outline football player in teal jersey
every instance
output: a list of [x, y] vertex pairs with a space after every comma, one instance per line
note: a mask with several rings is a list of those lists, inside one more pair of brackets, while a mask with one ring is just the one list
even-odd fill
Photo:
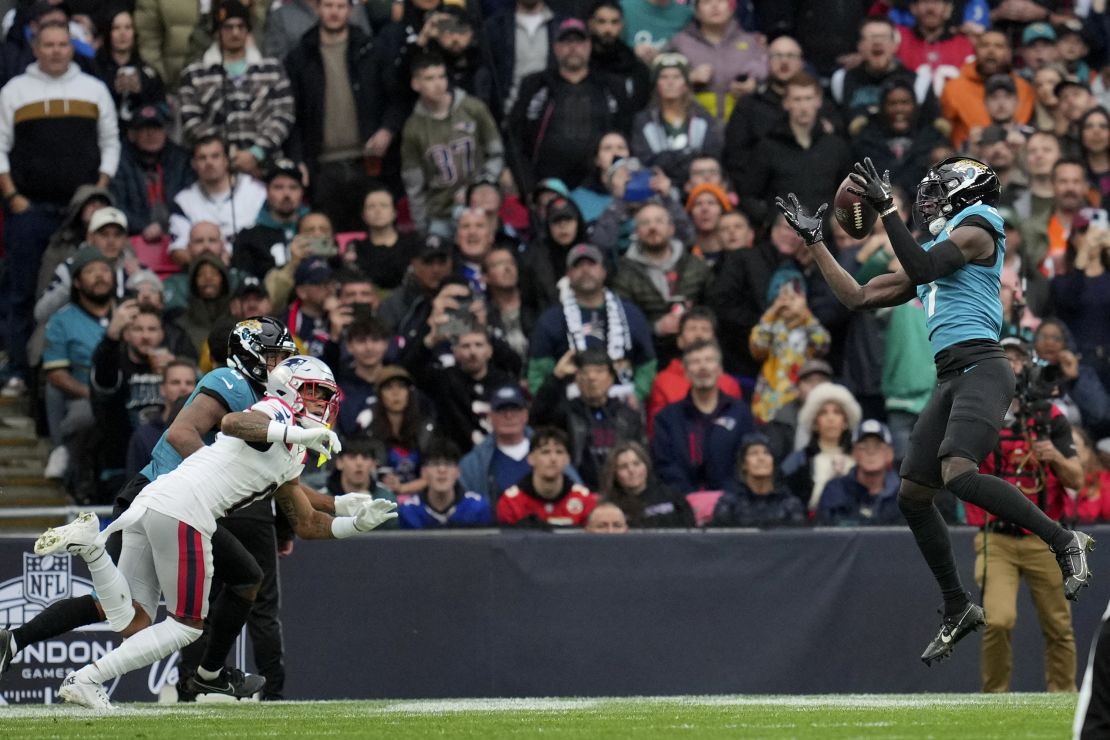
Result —
[[996, 174], [985, 164], [967, 156], [954, 156], [937, 163], [919, 183], [915, 206], [916, 224], [932, 238], [919, 245], [896, 210], [889, 172], [880, 175], [869, 158], [855, 165], [848, 190], [877, 210], [900, 266], [897, 271], [876, 277], [862, 286], [840, 266], [823, 241], [823, 219], [827, 203], [811, 214], [793, 194], [775, 201], [785, 218], [811, 249], [820, 270], [839, 300], [852, 310], [901, 305], [916, 295], [925, 307], [927, 326], [937, 368], [938, 386], [915, 425], [900, 473], [899, 505], [942, 592], [944, 607], [941, 627], [921, 657], [927, 666], [948, 657], [957, 641], [984, 624], [984, 611], [971, 601], [959, 579], [947, 527], [932, 499], [941, 488], [1039, 536], [1055, 553], [1062, 571], [1065, 596], [1073, 601], [1090, 580], [1086, 554], [1094, 545], [1087, 534], [1065, 530], [1009, 482], [978, 472], [979, 464], [996, 446], [998, 434], [1015, 391], [1015, 378], [998, 340], [1002, 321], [1000, 281], [1006, 245], [1003, 221], [996, 210], [1001, 188]]

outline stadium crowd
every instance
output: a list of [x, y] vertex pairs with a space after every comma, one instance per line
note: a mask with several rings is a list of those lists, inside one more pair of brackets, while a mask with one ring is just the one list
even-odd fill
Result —
[[[1016, 369], [1047, 383], [1051, 417], [1070, 422], [1083, 475], [1060, 475], [1055, 454], [1017, 423], [1017, 443], [990, 462], [996, 471], [1019, 459], [1056, 517], [1086, 522], [1110, 520], [1110, 82], [1110, 21], [1105, 0], [358, 0], [34, 0], [17, 0], [4, 15], [0, 70], [0, 189], [3, 201], [4, 396], [32, 398], [53, 448], [46, 470], [80, 503], [107, 503], [142, 466], [200, 374], [223, 362], [228, 333], [237, 321], [266, 314], [285, 322], [302, 352], [323, 359], [335, 371], [343, 396], [338, 422], [344, 453], [304, 477], [325, 491], [367, 490], [400, 502], [400, 528], [515, 525], [622, 531], [630, 527], [900, 524], [897, 470], [915, 420], [937, 384], [920, 300], [877, 312], [850, 312], [837, 301], [801, 240], [770, 205], [789, 191], [811, 207], [830, 201], [853, 162], [867, 155], [890, 174], [909, 222], [918, 182], [934, 162], [962, 152], [988, 163], [1000, 177], [1006, 236], [1003, 337]], [[837, 260], [861, 282], [899, 267], [881, 228], [857, 243], [832, 220]], [[945, 517], [966, 524], [969, 513], [952, 498]]]

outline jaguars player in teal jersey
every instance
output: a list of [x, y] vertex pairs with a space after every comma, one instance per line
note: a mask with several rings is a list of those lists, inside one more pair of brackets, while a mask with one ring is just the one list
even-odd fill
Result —
[[880, 176], [869, 158], [855, 165], [848, 191], [865, 200], [879, 212], [900, 267], [896, 272], [878, 276], [861, 286], [840, 266], [823, 241], [823, 219], [827, 203], [811, 214], [793, 194], [775, 201], [789, 223], [811, 249], [820, 270], [841, 303], [854, 310], [901, 305], [916, 295], [922, 301], [939, 380], [931, 400], [917, 419], [900, 473], [899, 506], [943, 594], [943, 623], [921, 657], [928, 666], [949, 656], [956, 642], [985, 623], [983, 609], [973, 603], [960, 582], [947, 529], [933, 499], [938, 490], [944, 487], [960, 498], [1035, 533], [1053, 549], [1062, 570], [1065, 596], [1073, 601], [1090, 580], [1086, 554], [1094, 546], [1090, 536], [1062, 528], [1008, 481], [978, 473], [979, 464], [996, 446], [998, 434], [1015, 390], [1015, 378], [998, 340], [1002, 321], [1000, 281], [1006, 245], [1002, 219], [995, 208], [1001, 192], [998, 177], [987, 165], [970, 157], [954, 156], [937, 163], [919, 183], [915, 206], [916, 224], [933, 238], [919, 245], [896, 210], [888, 171]]

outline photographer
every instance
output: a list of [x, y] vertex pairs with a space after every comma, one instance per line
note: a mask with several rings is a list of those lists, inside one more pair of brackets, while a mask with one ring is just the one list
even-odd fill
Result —
[[[1011, 633], [1016, 620], [1016, 601], [1021, 579], [1025, 579], [1034, 602], [1045, 639], [1046, 689], [1051, 692], [1075, 691], [1076, 655], [1070, 608], [1063, 595], [1061, 573], [1053, 552], [1031, 533], [1010, 522], [1000, 521], [972, 504], [965, 504], [968, 523], [981, 528], [976, 537], [976, 579], [982, 589], [987, 625], [982, 645], [981, 679], [983, 692], [1008, 692], [1012, 670]], [[1008, 413], [995, 452], [982, 462], [981, 473], [995, 475], [1017, 486], [1052, 519], [1061, 520], [1073, 509], [1066, 488], [1078, 488], [1083, 482], [1083, 469], [1074, 448], [1069, 420], [1051, 404], [1051, 396], [1058, 391], [1050, 373], [1046, 380], [1045, 367], [1032, 359], [1027, 345], [1013, 337], [1001, 340], [1018, 380], [1016, 395]]]
[[1059, 387], [1059, 393], [1054, 399], [1054, 404], [1067, 415], [1070, 422], [1083, 425], [1096, 439], [1110, 434], [1110, 396], [1093, 368], [1081, 360], [1081, 355], [1076, 352], [1070, 332], [1061, 320], [1053, 318], [1042, 320], [1034, 335], [1034, 351], [1045, 367], [1043, 373], [1046, 378], [1054, 381]]

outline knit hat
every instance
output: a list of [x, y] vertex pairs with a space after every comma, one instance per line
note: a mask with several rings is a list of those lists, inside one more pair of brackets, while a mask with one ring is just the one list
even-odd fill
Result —
[[213, 31], [217, 32], [225, 22], [231, 19], [241, 19], [244, 23], [249, 31], [251, 27], [251, 17], [249, 8], [240, 0], [218, 0], [213, 9], [212, 15]]
[[111, 262], [98, 248], [91, 246], [85, 246], [78, 250], [70, 262], [69, 267], [71, 278], [75, 280], [79, 276], [81, 271], [87, 266], [95, 262], [103, 262], [111, 267]]
[[656, 82], [660, 73], [663, 69], [672, 68], [679, 69], [685, 79], [689, 82], [689, 75], [690, 69], [689, 60], [684, 55], [674, 52], [665, 52], [656, 56], [652, 64], [652, 84]]
[[719, 186], [712, 183], [700, 183], [692, 188], [687, 199], [685, 207], [688, 212], [692, 210], [697, 198], [704, 193], [708, 193], [712, 195], [720, 202], [723, 212], [730, 212], [733, 208], [726, 192]]

